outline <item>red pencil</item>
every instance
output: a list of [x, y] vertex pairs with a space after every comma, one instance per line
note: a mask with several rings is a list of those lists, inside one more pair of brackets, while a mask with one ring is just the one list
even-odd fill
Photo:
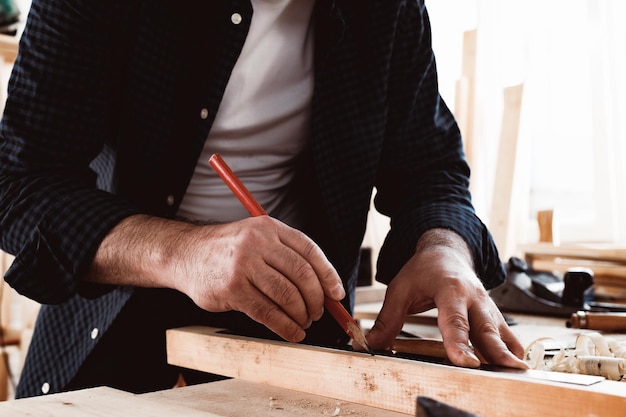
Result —
[[[253, 217], [258, 216], [267, 215], [266, 211], [261, 206], [237, 176], [226, 163], [219, 154], [215, 153], [209, 158], [209, 163], [248, 211]], [[373, 354], [359, 325], [343, 306], [339, 301], [333, 300], [325, 296], [325, 300], [324, 304], [326, 308], [342, 328], [352, 339], [365, 348], [368, 352]]]

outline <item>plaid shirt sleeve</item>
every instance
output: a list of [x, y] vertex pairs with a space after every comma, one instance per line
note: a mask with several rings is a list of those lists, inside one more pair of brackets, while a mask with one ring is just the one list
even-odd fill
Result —
[[[17, 256], [5, 278], [17, 291], [43, 303], [55, 303], [63, 301], [77, 291], [81, 277], [88, 267], [86, 260], [91, 259], [101, 239], [119, 220], [136, 211], [132, 206], [95, 187], [96, 175], [89, 167], [90, 162], [103, 148], [104, 137], [110, 133], [109, 104], [117, 82], [113, 68], [126, 24], [127, 10], [120, 9], [121, 2], [88, 2], [51, 0], [33, 2], [27, 27], [21, 39], [20, 50], [9, 85], [9, 95], [0, 129], [0, 247]], [[102, 45], [94, 49], [89, 45]]]
[[381, 251], [378, 267], [380, 280], [388, 282], [414, 252], [417, 239], [429, 228], [443, 228], [455, 231], [465, 240], [472, 251], [476, 272], [488, 289], [503, 281], [504, 274], [497, 250], [488, 230], [475, 213], [468, 188], [470, 171], [465, 159], [460, 133], [454, 118], [438, 92], [436, 61], [431, 46], [430, 28], [426, 7], [420, 2], [409, 2], [398, 21], [389, 80], [389, 125], [377, 180], [376, 208], [391, 218], [391, 230]]
[[375, 208], [391, 220], [391, 229], [380, 252], [377, 268], [377, 279], [387, 284], [415, 252], [417, 239], [426, 231], [437, 227], [456, 231], [471, 247], [476, 273], [489, 288], [503, 281], [504, 271], [497, 250], [488, 230], [475, 213], [468, 188], [470, 171], [463, 152], [463, 146], [457, 123], [439, 94], [435, 58], [432, 48], [429, 19], [423, 0], [373, 1], [327, 1], [336, 7], [318, 37], [317, 94], [314, 100], [313, 119], [316, 138], [313, 146], [317, 170], [326, 209], [347, 266], [356, 258], [365, 227], [372, 188], [376, 188]]
[[429, 228], [443, 228], [455, 231], [466, 241], [472, 252], [476, 272], [488, 289], [502, 282], [504, 274], [495, 244], [488, 230], [475, 213], [468, 188], [470, 171], [465, 159], [460, 133], [453, 116], [438, 92], [436, 61], [431, 46], [430, 27], [426, 7], [420, 2], [409, 2], [413, 7], [406, 7], [398, 22], [390, 79], [389, 96], [389, 126], [377, 182], [378, 193], [375, 202], [378, 209], [391, 218], [391, 230], [381, 251], [378, 267], [380, 280], [388, 282], [414, 252], [417, 239]]

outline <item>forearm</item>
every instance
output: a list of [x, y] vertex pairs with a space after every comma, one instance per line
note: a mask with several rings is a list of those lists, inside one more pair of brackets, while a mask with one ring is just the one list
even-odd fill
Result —
[[188, 244], [188, 240], [197, 226], [183, 222], [144, 215], [134, 215], [123, 220], [111, 230], [102, 242], [97, 251], [85, 279], [90, 282], [113, 285], [123, 285], [143, 287], [177, 288], [177, 265], [180, 261], [180, 254]]
[[340, 278], [316, 243], [300, 232], [268, 216], [251, 217], [236, 222], [213, 225], [197, 225], [143, 215], [135, 215], [126, 218], [113, 228], [100, 244], [85, 280], [92, 282], [114, 285], [172, 288], [184, 293], [201, 308], [211, 312], [240, 311], [291, 341], [302, 341], [308, 327], [322, 316], [325, 295], [339, 301], [345, 295]]

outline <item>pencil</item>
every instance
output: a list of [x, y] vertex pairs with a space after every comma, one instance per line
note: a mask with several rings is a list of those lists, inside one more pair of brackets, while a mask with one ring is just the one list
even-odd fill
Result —
[[[219, 154], [215, 153], [209, 158], [209, 163], [216, 172], [253, 217], [258, 216], [267, 215], [267, 213], [237, 176]], [[369, 353], [373, 354], [373, 350], [369, 346], [360, 326], [347, 311], [339, 301], [333, 300], [325, 296], [324, 303], [325, 307], [349, 337], [366, 349]]]

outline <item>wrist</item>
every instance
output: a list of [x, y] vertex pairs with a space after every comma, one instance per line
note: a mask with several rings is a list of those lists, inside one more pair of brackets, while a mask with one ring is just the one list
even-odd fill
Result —
[[469, 247], [463, 238], [458, 234], [452, 230], [440, 228], [427, 230], [418, 240], [416, 247], [416, 255], [433, 251], [451, 253], [458, 257], [468, 264], [473, 269], [474, 267], [472, 253]]

